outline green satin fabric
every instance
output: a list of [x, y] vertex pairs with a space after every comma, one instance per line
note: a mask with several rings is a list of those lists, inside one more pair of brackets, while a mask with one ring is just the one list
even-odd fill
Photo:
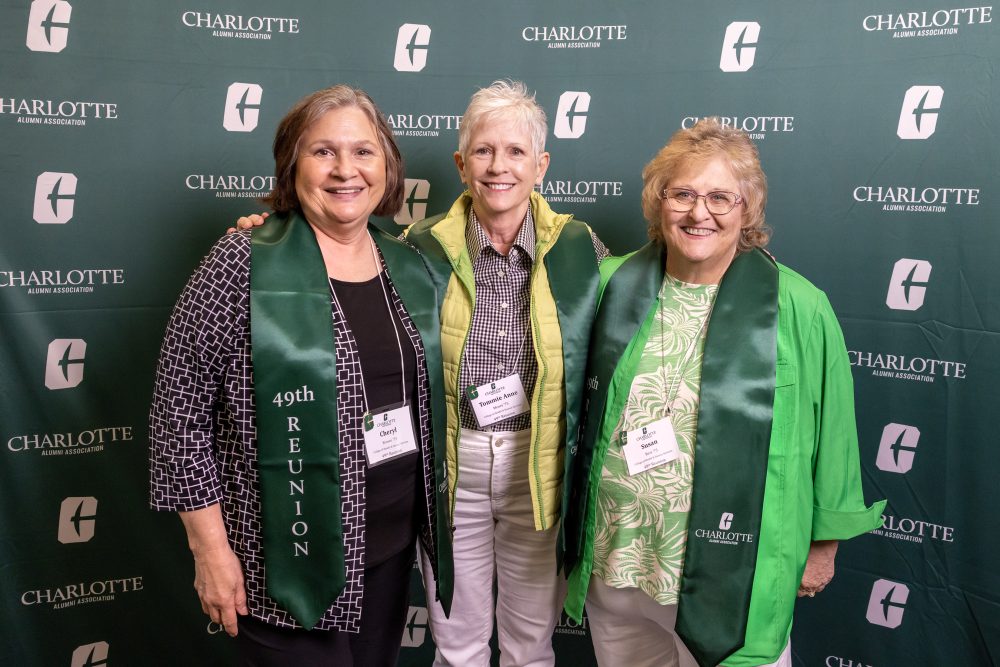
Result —
[[566, 572], [571, 572], [581, 556], [591, 467], [612, 376], [626, 347], [638, 331], [648, 312], [651, 303], [655, 301], [663, 279], [666, 255], [660, 245], [651, 243], [637, 251], [621, 265], [605, 288], [595, 319], [590, 341], [579, 440], [567, 450], [564, 494], [568, 500], [563, 523], [563, 566]]
[[427, 265], [415, 251], [397, 239], [370, 227], [373, 236], [385, 261], [389, 276], [412, 321], [419, 331], [424, 348], [426, 368], [428, 375], [431, 405], [431, 437], [434, 449], [436, 535], [435, 540], [435, 570], [436, 594], [446, 615], [450, 613], [454, 584], [454, 571], [452, 557], [452, 544], [447, 497], [446, 418], [438, 297], [435, 285], [429, 278]]
[[[324, 262], [313, 232], [304, 219], [294, 214], [282, 221], [273, 221], [252, 231], [250, 317], [262, 516], [263, 546], [267, 592], [304, 627], [311, 630], [345, 585], [344, 549], [341, 519], [336, 367], [330, 289]], [[307, 385], [315, 399], [284, 408], [272, 403], [274, 397]], [[309, 529], [301, 538], [292, 534], [292, 526], [301, 520]], [[301, 432], [291, 431], [288, 418], [297, 417]], [[289, 439], [299, 437], [300, 452], [294, 453]], [[295, 543], [308, 543], [308, 554], [296, 549]], [[304, 493], [291, 490], [300, 483]]]
[[[565, 419], [566, 425], [564, 471], [564, 481], [572, 469], [572, 459], [579, 433], [588, 347], [595, 314], [600, 275], [596, 269], [597, 261], [590, 230], [583, 223], [569, 222], [564, 226], [558, 241], [546, 255], [545, 261], [550, 287], [556, 306], [562, 340], [565, 398]], [[565, 517], [570, 504], [569, 484], [563, 484], [561, 517]], [[560, 521], [560, 534], [563, 529]]]
[[[776, 375], [778, 304], [778, 270], [772, 259], [757, 249], [736, 257], [722, 279], [707, 333], [703, 360], [698, 425], [694, 460], [692, 500], [676, 631], [701, 665], [717, 665], [744, 645], [758, 547], [772, 423]], [[707, 530], [751, 535], [751, 540], [713, 541], [697, 533]]]

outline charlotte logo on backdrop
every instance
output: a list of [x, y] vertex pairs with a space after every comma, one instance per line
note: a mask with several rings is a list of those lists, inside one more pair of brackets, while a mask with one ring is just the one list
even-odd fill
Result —
[[20, 595], [20, 602], [24, 606], [48, 605], [55, 610], [87, 604], [106, 602], [113, 602], [118, 596], [143, 591], [144, 584], [142, 576], [128, 577], [87, 581], [79, 581], [61, 586], [26, 590]]
[[[723, 126], [732, 127], [744, 131], [753, 140], [765, 140], [770, 133], [789, 133], [794, 132], [795, 116], [750, 115], [752, 116], [717, 116]], [[703, 117], [695, 116], [685, 116], [681, 121], [680, 125], [681, 129], [688, 129], [695, 125]]]
[[874, 14], [863, 17], [861, 24], [865, 32], [885, 32], [895, 38], [928, 37], [954, 35], [958, 34], [961, 27], [992, 23], [992, 6], [981, 6], [964, 8], [946, 8], [890, 14]]
[[223, 127], [229, 132], [251, 132], [257, 128], [263, 91], [259, 84], [235, 82], [228, 86], [223, 119]]
[[213, 37], [253, 40], [271, 40], [274, 35], [299, 35], [299, 19], [294, 17], [283, 17], [247, 16], [188, 10], [181, 13], [181, 24], [188, 28], [210, 30]]
[[876, 467], [882, 471], [900, 474], [908, 473], [912, 468], [920, 436], [918, 427], [895, 423], [889, 423], [884, 427], [880, 441], [876, 462]]
[[566, 91], [560, 95], [554, 124], [553, 133], [556, 138], [575, 139], [581, 137], [586, 130], [587, 120], [587, 113], [590, 107], [591, 99], [590, 93], [581, 91]]
[[59, 542], [65, 544], [88, 542], [94, 537], [95, 533], [98, 500], [93, 497], [66, 497], [61, 504], [57, 536]]
[[98, 642], [79, 646], [73, 652], [71, 660], [71, 667], [100, 667], [108, 664], [109, 650], [109, 643], [105, 641]]
[[16, 117], [17, 124], [38, 125], [85, 126], [88, 120], [118, 120], [118, 103], [104, 102], [61, 100], [17, 98], [0, 98], [0, 115], [10, 114]]
[[912, 212], [945, 213], [949, 206], [978, 206], [980, 202], [980, 188], [955, 187], [873, 186], [866, 185], [855, 187], [852, 194], [855, 202], [881, 204], [881, 210], [891, 212]]
[[855, 350], [848, 350], [848, 357], [851, 365], [860, 368], [871, 369], [871, 376], [934, 383], [939, 376], [948, 379], [962, 380], [966, 379], [967, 363], [958, 361], [900, 354]]
[[[92, 293], [99, 287], [125, 285], [125, 270], [118, 268], [0, 269], [0, 289], [24, 289], [27, 294], [71, 294]], [[64, 224], [70, 221], [76, 212], [75, 206], [78, 180], [74, 174], [65, 172], [44, 172], [36, 178], [33, 207], [33, 219], [40, 224]]]
[[596, 203], [599, 199], [622, 197], [623, 181], [589, 180], [566, 180], [555, 178], [557, 179], [547, 179], [534, 188], [551, 203]]
[[51, 390], [74, 388], [82, 382], [84, 377], [84, 366], [87, 343], [82, 339], [53, 339], [48, 346], [45, 370], [45, 386]]
[[886, 305], [891, 309], [896, 310], [915, 311], [923, 306], [932, 269], [932, 265], [928, 261], [916, 259], [902, 258], [895, 262], [890, 280], [886, 298]]
[[459, 129], [462, 115], [449, 114], [391, 113], [386, 115], [386, 121], [393, 130], [393, 134], [397, 137], [439, 137], [444, 130], [456, 133]]
[[866, 618], [869, 623], [894, 629], [900, 626], [903, 621], [904, 613], [909, 594], [909, 589], [905, 584], [884, 579], [879, 579], [874, 582], [867, 609]]
[[26, 41], [26, 46], [32, 51], [57, 53], [65, 49], [67, 45], [72, 9], [70, 3], [63, 0], [33, 0], [30, 8]]
[[401, 72], [419, 72], [423, 70], [427, 63], [430, 42], [431, 28], [424, 24], [411, 24], [407, 23], [400, 26], [397, 33], [396, 48], [394, 54], [394, 68]]
[[[42, 456], [80, 455], [96, 453], [104, 451], [106, 445], [116, 443], [133, 441], [133, 426], [113, 426], [96, 428], [74, 432], [46, 433], [22, 433], [7, 437], [6, 442], [7, 450], [14, 453], [35, 452]], [[84, 362], [81, 356], [78, 361]]]
[[410, 606], [408, 612], [406, 624], [402, 635], [401, 644], [402, 647], [417, 647], [422, 646], [425, 642], [428, 624], [428, 613], [426, 607], [420, 607]]
[[727, 27], [724, 38], [719, 67], [723, 72], [744, 72], [749, 70], [754, 64], [756, 49], [760, 32], [760, 24], [756, 22], [737, 22], [730, 23]]
[[393, 218], [396, 223], [403, 226], [407, 226], [427, 217], [427, 207], [429, 199], [430, 185], [428, 180], [406, 178], [404, 185], [404, 203], [398, 214]]
[[603, 42], [625, 41], [627, 37], [627, 25], [586, 25], [582, 26], [525, 26], [521, 31], [521, 37], [524, 41], [543, 44], [550, 49], [600, 48]]
[[935, 132], [944, 92], [942, 87], [938, 86], [915, 85], [906, 90], [900, 113], [897, 129], [897, 135], [902, 139], [927, 139]]
[[185, 179], [184, 183], [187, 190], [212, 192], [215, 198], [238, 198], [257, 199], [268, 195], [274, 188], [276, 177], [272, 175], [259, 175], [249, 176], [245, 175], [199, 174], [189, 174]]
[[33, 212], [33, 219], [40, 224], [64, 224], [72, 220], [77, 184], [77, 178], [73, 173], [53, 172], [43, 172], [37, 177], [36, 183]]

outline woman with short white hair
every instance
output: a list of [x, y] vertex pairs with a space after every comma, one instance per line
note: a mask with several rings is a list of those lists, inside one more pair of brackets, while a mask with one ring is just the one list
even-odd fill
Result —
[[[562, 487], [565, 447], [578, 428], [588, 341], [595, 306], [599, 263], [608, 251], [586, 224], [552, 210], [534, 188], [542, 182], [551, 158], [545, 150], [546, 115], [522, 82], [498, 81], [474, 94], [463, 117], [455, 163], [466, 190], [447, 212], [413, 224], [406, 237], [430, 263], [440, 297], [447, 419], [447, 466], [454, 553], [454, 598], [448, 618], [438, 602], [429, 603], [432, 633], [437, 646], [436, 665], [489, 666], [496, 580], [496, 614], [502, 665], [535, 666], [554, 665], [551, 636], [560, 612], [563, 586], [557, 574], [556, 542], [563, 510]], [[435, 590], [427, 561], [423, 569], [428, 591]]]

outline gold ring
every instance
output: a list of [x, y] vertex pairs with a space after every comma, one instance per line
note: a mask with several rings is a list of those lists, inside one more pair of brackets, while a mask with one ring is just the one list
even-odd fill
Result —
[[809, 591], [806, 593], [808, 597], [813, 598], [811, 597], [815, 597], [815, 591]]

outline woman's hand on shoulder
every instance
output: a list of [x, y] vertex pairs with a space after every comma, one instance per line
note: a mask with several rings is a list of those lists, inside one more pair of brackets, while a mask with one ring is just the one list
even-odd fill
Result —
[[263, 225], [266, 219], [270, 214], [268, 211], [261, 214], [252, 214], [248, 216], [240, 217], [237, 221], [235, 227], [228, 228], [226, 233], [231, 234], [240, 231]]

